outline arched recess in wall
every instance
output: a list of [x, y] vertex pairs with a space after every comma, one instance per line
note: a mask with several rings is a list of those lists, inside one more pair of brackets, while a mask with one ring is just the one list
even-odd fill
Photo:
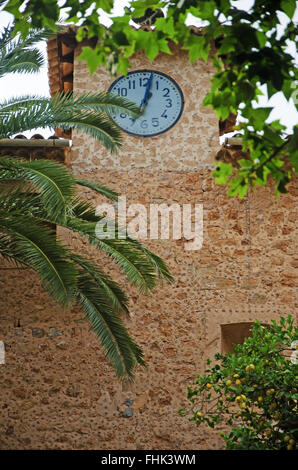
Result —
[[[232, 354], [234, 345], [243, 343], [245, 338], [252, 336], [251, 329], [254, 323], [250, 322], [238, 322], [240, 323], [221, 324], [221, 353], [224, 354], [231, 352]], [[261, 324], [265, 327], [269, 327], [265, 324]]]

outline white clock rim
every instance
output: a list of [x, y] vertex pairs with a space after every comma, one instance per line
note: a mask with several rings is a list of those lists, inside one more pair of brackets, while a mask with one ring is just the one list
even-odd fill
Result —
[[127, 77], [132, 74], [137, 73], [141, 73], [145, 72], [157, 74], [162, 75], [169, 79], [177, 89], [180, 95], [181, 99], [181, 105], [179, 114], [174, 122], [170, 126], [163, 130], [157, 133], [151, 134], [137, 134], [129, 131], [123, 128], [111, 117], [114, 123], [124, 132], [135, 137], [153, 137], [158, 136], [164, 133], [169, 131], [173, 127], [174, 127], [181, 117], [184, 109], [184, 96], [181, 88], [174, 78], [163, 72], [151, 69], [137, 69], [130, 72], [128, 72], [126, 76], [122, 75], [115, 80], [109, 87], [107, 92], [110, 93], [110, 91], [116, 84], [120, 80]]

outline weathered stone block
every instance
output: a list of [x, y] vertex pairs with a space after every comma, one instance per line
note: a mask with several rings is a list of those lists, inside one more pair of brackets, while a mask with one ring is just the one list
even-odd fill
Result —
[[132, 417], [134, 413], [134, 409], [132, 408], [127, 408], [122, 412], [122, 416], [126, 418], [128, 418]]
[[32, 336], [38, 338], [42, 338], [45, 334], [44, 329], [40, 328], [32, 328]]

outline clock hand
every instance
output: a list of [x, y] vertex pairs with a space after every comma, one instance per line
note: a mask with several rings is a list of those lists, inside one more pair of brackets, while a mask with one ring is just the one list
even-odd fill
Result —
[[146, 106], [148, 102], [148, 100], [152, 95], [153, 94], [149, 94], [153, 79], [153, 73], [151, 73], [151, 74], [146, 87], [145, 94], [140, 106], [140, 112], [143, 113]]
[[[145, 108], [148, 103], [149, 100], [152, 96], [152, 94], [149, 90], [148, 96], [146, 102], [145, 101], [142, 107], [142, 110], [140, 107], [140, 114], [134, 119], [131, 118], [133, 121], [134, 122], [142, 116], [144, 112]], [[142, 100], [142, 104], [143, 102], [145, 100]]]

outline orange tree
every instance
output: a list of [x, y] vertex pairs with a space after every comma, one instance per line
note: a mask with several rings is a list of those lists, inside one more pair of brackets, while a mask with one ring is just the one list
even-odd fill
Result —
[[227, 426], [227, 430], [220, 433], [225, 441], [227, 449], [252, 449], [275, 450], [284, 449], [291, 450], [297, 448], [298, 434], [298, 415], [297, 410], [298, 390], [298, 370], [297, 351], [291, 350], [295, 348], [298, 343], [298, 328], [294, 326], [293, 320], [290, 315], [287, 319], [281, 317], [279, 325], [274, 320], [269, 327], [264, 327], [258, 321], [253, 324], [251, 337], [246, 338], [243, 344], [235, 345], [233, 353], [215, 355], [216, 364], [211, 368], [211, 360], [206, 361], [209, 368], [203, 374], [197, 376], [194, 385], [188, 388], [188, 396], [189, 405], [186, 409], [180, 410], [180, 414], [186, 417], [198, 427], [204, 423], [212, 428]]

